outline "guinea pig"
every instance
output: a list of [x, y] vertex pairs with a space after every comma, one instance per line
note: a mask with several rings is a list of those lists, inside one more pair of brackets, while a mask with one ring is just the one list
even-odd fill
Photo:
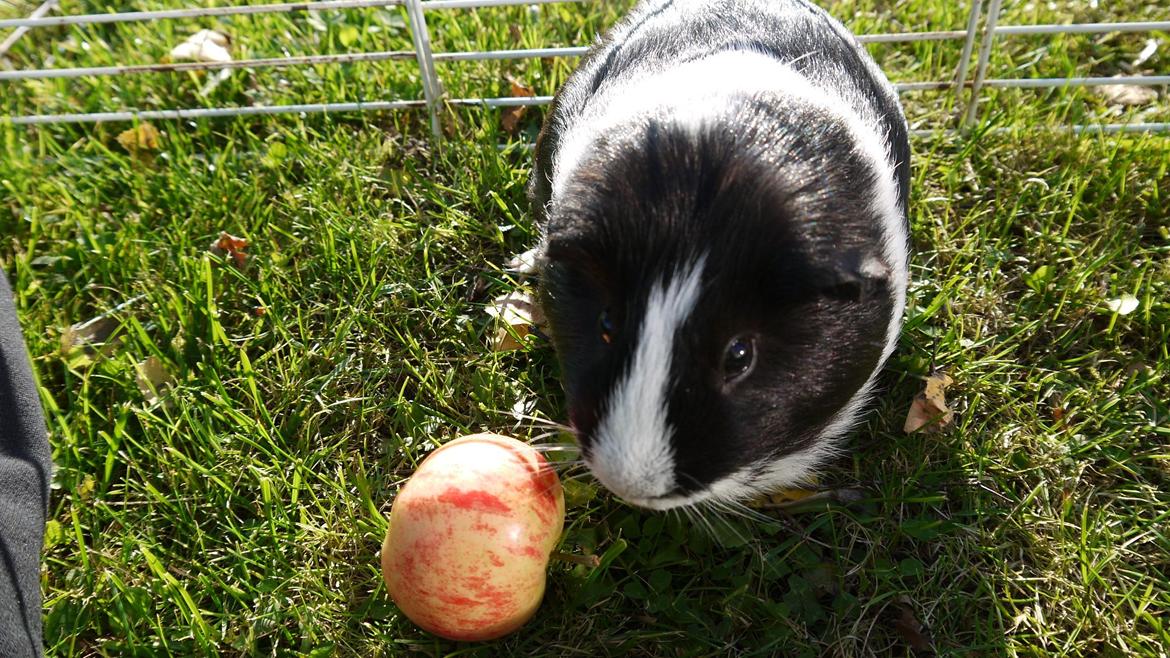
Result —
[[900, 333], [908, 279], [909, 144], [907, 124], [894, 89], [853, 35], [826, 12], [805, 0], [645, 0], [596, 43], [556, 95], [537, 140], [529, 194], [539, 235], [536, 265], [539, 294], [561, 370], [569, 419], [586, 464], [601, 484], [632, 505], [661, 510], [708, 501], [739, 501], [804, 481], [829, 458], [842, 453], [842, 437], [857, 424]]

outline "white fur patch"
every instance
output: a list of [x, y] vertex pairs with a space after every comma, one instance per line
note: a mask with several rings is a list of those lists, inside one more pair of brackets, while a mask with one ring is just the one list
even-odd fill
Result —
[[637, 334], [637, 343], [627, 370], [612, 393], [596, 431], [594, 441], [586, 461], [593, 474], [608, 488], [619, 496], [640, 504], [646, 499], [664, 495], [676, 487], [671, 439], [674, 430], [667, 419], [673, 347], [677, 331], [690, 315], [699, 299], [704, 258], [700, 257], [692, 265], [674, 273], [673, 277], [654, 286], [649, 294], [644, 318]]
[[824, 461], [825, 454], [813, 448], [787, 455], [769, 464], [760, 472], [755, 472], [751, 466], [714, 481], [707, 489], [692, 494], [650, 499], [627, 499], [633, 503], [650, 509], [665, 510], [706, 501], [742, 502], [770, 490], [807, 484], [809, 479], [816, 471], [816, 466]]

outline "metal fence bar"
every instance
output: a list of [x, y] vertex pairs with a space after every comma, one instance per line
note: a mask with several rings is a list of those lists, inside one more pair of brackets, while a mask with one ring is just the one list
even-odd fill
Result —
[[984, 30], [983, 40], [980, 48], [978, 64], [966, 112], [962, 124], [965, 128], [970, 126], [975, 120], [980, 94], [988, 65], [994, 40], [994, 33], [1002, 7], [1002, 0], [991, 0], [987, 15], [987, 20]]
[[424, 10], [453, 9], [466, 9], [513, 6], [519, 5], [552, 4], [575, 2], [580, 0], [425, 0], [420, 3]]
[[0, 20], [0, 28], [17, 27], [38, 27], [129, 22], [163, 19], [190, 18], [250, 14], [295, 12], [300, 11], [317, 11], [394, 6], [400, 5], [406, 0], [316, 0], [308, 2], [296, 2], [259, 5], [235, 5], [231, 6], [100, 14], [96, 14]]
[[436, 74], [430, 44], [429, 32], [419, 0], [406, 0], [406, 7], [409, 18], [412, 39], [421, 76], [426, 104], [430, 118], [431, 128], [433, 137], [437, 140], [441, 139], [442, 132], [437, 104], [443, 94], [441, 85]]
[[997, 26], [993, 32], [997, 35], [1035, 35], [1058, 34], [1084, 34], [1118, 32], [1151, 31], [1163, 31], [1170, 30], [1170, 21], [1152, 21], [1150, 22], [1089, 23], [1081, 24], [1050, 24]]
[[588, 52], [589, 47], [554, 47], [546, 48], [457, 52], [435, 53], [433, 58], [437, 62], [494, 60], [529, 59], [548, 57], [572, 57], [581, 56]]
[[969, 70], [969, 66], [975, 40], [978, 33], [978, 24], [983, 0], [971, 0], [971, 9], [969, 14], [964, 43], [955, 80], [955, 87], [956, 101], [959, 90], [963, 88], [966, 83]]
[[1154, 76], [1087, 77], [992, 79], [985, 80], [982, 86], [994, 88], [1048, 88], [1070, 86], [1092, 87], [1097, 86], [1126, 85], [1147, 86], [1170, 85], [1170, 75]]
[[[29, 115], [6, 117], [0, 116], [0, 124], [26, 125], [60, 123], [93, 123], [109, 121], [131, 121], [218, 118], [259, 115], [357, 112], [427, 108], [426, 99], [406, 100], [301, 104], [219, 108], [197, 108], [41, 115]], [[532, 97], [464, 98], [442, 100], [444, 105], [479, 107], [510, 107], [548, 104], [553, 100], [552, 96]]]
[[966, 30], [953, 30], [949, 31], [935, 31], [857, 35], [856, 37], [859, 42], [864, 44], [873, 43], [898, 43], [951, 40], [960, 39], [967, 35]]
[[[7, 37], [0, 44], [0, 57], [2, 57], [18, 42], [21, 37], [31, 29], [27, 27], [18, 27]], [[28, 17], [34, 19], [42, 17], [57, 6], [59, 0], [45, 0], [42, 4], [35, 9]]]
[[271, 67], [276, 68], [303, 65], [370, 62], [411, 59], [417, 55], [414, 51], [381, 51], [363, 53], [265, 58], [224, 62], [185, 62], [160, 64], [41, 69], [29, 69], [10, 71], [0, 71], [0, 81], [7, 80], [69, 78], [92, 76], [112, 76], [148, 73]]
[[197, 108], [66, 114], [32, 115], [0, 117], [0, 124], [29, 125], [59, 123], [92, 123], [114, 121], [175, 120], [282, 114], [379, 111], [426, 107], [425, 100], [402, 100], [393, 101], [349, 102], [219, 108]]

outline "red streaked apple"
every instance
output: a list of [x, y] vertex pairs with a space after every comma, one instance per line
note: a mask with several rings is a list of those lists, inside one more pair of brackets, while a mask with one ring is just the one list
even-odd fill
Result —
[[382, 547], [381, 564], [388, 592], [402, 612], [424, 630], [448, 639], [473, 641], [497, 638], [518, 629], [536, 613], [545, 589], [547, 566], [563, 528], [565, 509], [562, 487], [556, 473], [542, 455], [525, 443], [496, 434], [479, 434], [458, 438], [431, 453], [399, 492], [391, 508], [389, 528]]

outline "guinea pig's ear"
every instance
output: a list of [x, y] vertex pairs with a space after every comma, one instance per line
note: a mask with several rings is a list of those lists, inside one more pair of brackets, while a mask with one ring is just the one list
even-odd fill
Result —
[[551, 240], [544, 245], [543, 254], [544, 260], [548, 262], [582, 264], [591, 260], [587, 250], [577, 240]]
[[818, 272], [818, 282], [821, 293], [829, 297], [845, 301], [864, 301], [887, 290], [892, 274], [890, 267], [879, 254], [860, 250], [850, 250], [836, 255], [829, 266]]
[[557, 271], [562, 276], [568, 275], [571, 279], [592, 289], [609, 290], [613, 282], [614, 273], [608, 270], [595, 255], [589, 245], [580, 240], [570, 238], [550, 241], [545, 245], [543, 261], [545, 271]]
[[544, 262], [563, 266], [567, 266], [576, 271], [581, 272], [600, 279], [605, 278], [599, 262], [588, 245], [581, 240], [573, 239], [550, 240], [544, 248]]

